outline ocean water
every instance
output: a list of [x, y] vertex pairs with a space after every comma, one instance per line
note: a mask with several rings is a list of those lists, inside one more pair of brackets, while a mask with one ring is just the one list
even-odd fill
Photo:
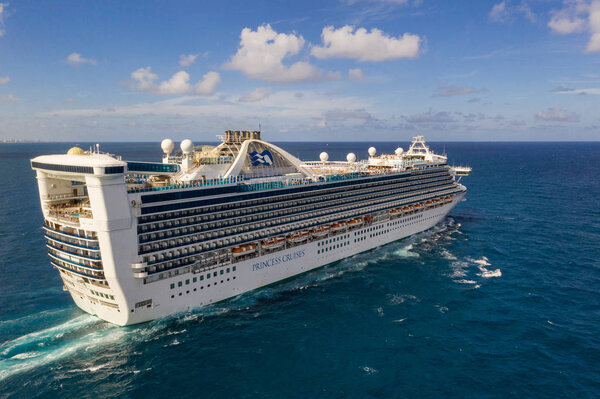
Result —
[[[66, 151], [71, 144], [0, 144], [0, 156], [3, 172], [0, 181], [0, 398], [117, 398], [301, 398], [421, 398], [600, 397], [600, 143], [432, 143], [435, 151], [448, 151], [450, 163], [472, 165], [473, 175], [462, 180], [468, 188], [467, 200], [459, 204], [441, 224], [426, 232], [347, 259], [289, 281], [209, 307], [136, 326], [118, 328], [79, 311], [63, 288], [57, 272], [50, 267], [40, 228], [42, 222], [35, 179], [28, 160], [36, 155]], [[351, 151], [364, 158], [368, 143], [286, 143], [281, 146], [299, 157], [316, 159], [321, 151], [327, 151], [332, 159], [342, 159]], [[106, 143], [101, 149], [123, 155], [125, 159], [159, 160], [159, 144]], [[377, 151], [392, 152], [397, 143], [376, 143]]]

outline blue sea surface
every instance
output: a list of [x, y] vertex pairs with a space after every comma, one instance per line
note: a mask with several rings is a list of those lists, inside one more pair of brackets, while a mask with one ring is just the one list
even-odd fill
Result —
[[[65, 153], [71, 143], [0, 144], [2, 171], [0, 182], [0, 398], [313, 398], [524, 398], [600, 397], [600, 143], [432, 143], [433, 150], [448, 152], [450, 164], [473, 166], [473, 175], [462, 180], [469, 190], [466, 197], [440, 224], [428, 231], [355, 256], [275, 286], [252, 292], [213, 306], [132, 327], [117, 327], [79, 311], [63, 288], [57, 271], [51, 268], [41, 232], [42, 218], [34, 172], [30, 168], [29, 159], [41, 154]], [[334, 160], [343, 160], [349, 151], [364, 159], [369, 143], [281, 143], [288, 152], [305, 159], [317, 159], [320, 151], [327, 151]], [[105, 143], [100, 148], [132, 160], [160, 160], [161, 152], [158, 143]], [[374, 143], [379, 152], [392, 152], [399, 143]]]

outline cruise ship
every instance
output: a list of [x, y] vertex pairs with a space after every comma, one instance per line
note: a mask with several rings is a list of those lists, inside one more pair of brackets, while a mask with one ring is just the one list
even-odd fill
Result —
[[118, 156], [101, 152], [98, 144], [87, 151], [75, 146], [65, 154], [38, 156], [30, 162], [36, 173], [44, 222], [43, 229], [51, 265], [57, 269], [67, 291], [82, 310], [116, 325], [130, 325], [205, 306], [263, 287], [428, 229], [437, 224], [464, 196], [467, 190], [460, 182], [472, 169], [448, 165], [446, 156], [433, 153], [420, 135], [415, 137], [407, 150], [398, 147], [393, 154], [378, 154], [373, 146], [361, 161], [352, 152], [342, 161], [329, 161], [328, 153], [321, 153], [318, 161], [302, 161], [279, 147], [264, 141], [258, 131], [226, 131], [219, 146], [196, 146], [188, 139], [181, 141], [179, 151], [171, 139], [162, 140], [163, 162], [127, 161]]

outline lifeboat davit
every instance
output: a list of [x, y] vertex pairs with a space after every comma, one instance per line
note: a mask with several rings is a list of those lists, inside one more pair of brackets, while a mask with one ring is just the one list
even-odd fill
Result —
[[305, 241], [308, 237], [309, 233], [308, 231], [300, 231], [298, 232], [293, 233], [289, 236], [289, 240], [294, 243]]
[[262, 247], [266, 249], [272, 249], [279, 248], [285, 244], [285, 238], [281, 237], [273, 237], [262, 242]]
[[232, 251], [233, 256], [236, 257], [249, 254], [256, 252], [257, 245], [255, 244], [245, 244], [234, 248]]
[[330, 226], [322, 226], [315, 228], [312, 232], [313, 236], [317, 237], [321, 237], [327, 235], [330, 229]]
[[345, 223], [347, 222], [337, 222], [333, 224], [332, 225], [332, 229], [335, 231], [339, 231], [345, 229], [347, 224]]

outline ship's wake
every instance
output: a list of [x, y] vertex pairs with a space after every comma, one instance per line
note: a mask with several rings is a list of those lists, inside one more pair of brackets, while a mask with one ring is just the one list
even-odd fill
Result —
[[[212, 318], [225, 317], [229, 314], [246, 314], [253, 318], [260, 314], [260, 308], [255, 305], [277, 303], [301, 291], [337, 282], [339, 277], [348, 273], [357, 273], [372, 265], [384, 262], [393, 264], [404, 260], [426, 264], [429, 257], [434, 256], [450, 263], [451, 272], [447, 275], [455, 282], [477, 288], [481, 284], [478, 280], [501, 276], [501, 269], [492, 269], [489, 261], [485, 256], [460, 259], [447, 248], [460, 232], [460, 224], [448, 216], [441, 223], [426, 231], [348, 258], [285, 282], [241, 295], [226, 301], [138, 326], [124, 328], [115, 326], [88, 315], [82, 315], [38, 331], [33, 331], [0, 343], [0, 381], [17, 374], [33, 370], [63, 360], [76, 354], [81, 355], [99, 353], [102, 349], [140, 343], [161, 342], [167, 338], [172, 346], [184, 341], [187, 329]], [[104, 363], [95, 364], [83, 361], [82, 370], [104, 370], [112, 367]], [[408, 294], [390, 298], [392, 304], [416, 300]], [[14, 328], [31, 316], [25, 316], [23, 320], [3, 321], [1, 327]]]

